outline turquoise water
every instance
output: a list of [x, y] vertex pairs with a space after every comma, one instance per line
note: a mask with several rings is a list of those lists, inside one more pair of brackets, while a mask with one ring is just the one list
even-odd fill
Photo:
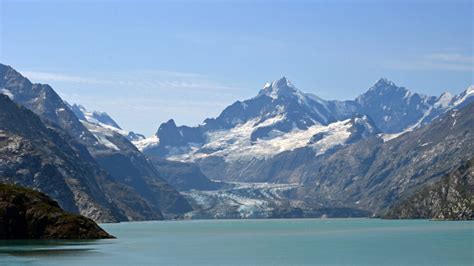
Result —
[[474, 222], [443, 222], [420, 220], [403, 221], [395, 220], [361, 219], [283, 219], [281, 220], [205, 220], [183, 221], [141, 222], [102, 225], [105, 230], [119, 238], [112, 240], [84, 241], [36, 241], [0, 242], [0, 265], [144, 265], [148, 264], [173, 265], [474, 265]]

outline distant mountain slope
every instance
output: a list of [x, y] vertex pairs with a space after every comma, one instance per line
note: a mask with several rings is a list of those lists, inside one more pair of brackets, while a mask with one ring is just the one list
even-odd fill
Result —
[[88, 111], [84, 106], [76, 104], [72, 104], [74, 105], [69, 105], [71, 109], [79, 120], [84, 121], [110, 129], [115, 131], [126, 137], [131, 141], [137, 141], [142, 140], [145, 138], [143, 135], [136, 133], [132, 131], [126, 131], [122, 129], [116, 121], [105, 112], [93, 111]]
[[[110, 120], [105, 121], [103, 116], [95, 116], [98, 124], [88, 122], [82, 123], [67, 104], [48, 85], [33, 84], [10, 67], [0, 64], [0, 90], [7, 93], [14, 101], [30, 109], [44, 119], [56, 124], [63, 128], [77, 140], [86, 146], [89, 152], [99, 164], [101, 168], [110, 173], [115, 183], [108, 184], [104, 179], [103, 188], [111, 189], [121, 186], [128, 189], [128, 193], [115, 193], [123, 198], [117, 206], [127, 212], [128, 219], [152, 219], [162, 217], [162, 213], [166, 216], [174, 217], [191, 210], [190, 206], [180, 194], [160, 177], [156, 170], [128, 139], [117, 133], [120, 129], [110, 126], [106, 128], [102, 127], [97, 119], [110, 123]], [[130, 200], [134, 197], [139, 197], [143, 200]], [[151, 212], [146, 207], [151, 208]]]
[[205, 191], [218, 189], [224, 186], [222, 183], [209, 180], [202, 172], [196, 164], [173, 161], [169, 161], [161, 158], [158, 156], [150, 156], [149, 159], [158, 171], [163, 178], [174, 187], [180, 191], [199, 190], [203, 190]]
[[412, 219], [419, 218], [426, 219], [470, 220], [474, 219], [474, 158], [464, 163], [460, 167], [438, 181], [432, 184], [428, 184], [416, 191], [409, 197], [401, 200], [392, 207], [389, 210], [384, 216], [385, 218]]
[[84, 106], [76, 104], [70, 105], [71, 109], [77, 117], [81, 120], [87, 121], [91, 123], [107, 125], [118, 129], [122, 129], [107, 113], [103, 112], [93, 111], [91, 112], [86, 110]]

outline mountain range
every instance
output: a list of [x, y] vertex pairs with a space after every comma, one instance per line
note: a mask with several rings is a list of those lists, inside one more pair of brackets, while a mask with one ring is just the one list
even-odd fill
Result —
[[[457, 95], [444, 93], [437, 97], [414, 93], [386, 79], [380, 79], [366, 92], [352, 100], [340, 101], [322, 99], [298, 89], [285, 77], [267, 84], [251, 99], [235, 102], [223, 110], [218, 117], [205, 119], [200, 126], [178, 126], [172, 119], [160, 125], [155, 135], [147, 138], [140, 134], [122, 129], [106, 112], [89, 111], [81, 105], [64, 102], [49, 85], [34, 84], [10, 67], [0, 64], [0, 89], [2, 105], [0, 109], [0, 181], [34, 188], [49, 195], [68, 211], [79, 213], [98, 221], [144, 220], [170, 218], [229, 218], [336, 217], [381, 215], [392, 212], [391, 217], [406, 218], [395, 213], [393, 208], [418, 203], [421, 199], [411, 199], [421, 191], [425, 191], [473, 158], [474, 86]], [[469, 193], [450, 201], [450, 206], [473, 195]], [[466, 219], [470, 215], [458, 215], [456, 219]]]
[[[196, 127], [178, 126], [171, 120], [161, 125], [154, 136], [134, 143], [148, 156], [160, 156], [171, 160], [196, 163], [205, 175], [212, 179], [230, 182], [266, 182], [284, 184], [300, 184], [297, 188], [290, 189], [287, 196], [295, 207], [307, 209], [308, 205], [331, 207], [347, 207], [371, 211], [374, 215], [384, 211], [400, 198], [444, 174], [472, 156], [472, 113], [470, 109], [474, 98], [474, 87], [470, 87], [458, 95], [444, 93], [438, 97], [421, 95], [407, 90], [386, 79], [380, 79], [365, 93], [353, 100], [343, 101], [327, 101], [299, 90], [285, 78], [267, 84], [256, 96], [246, 101], [238, 101], [226, 108], [218, 117], [204, 120], [203, 124]], [[451, 120], [459, 116], [457, 124]]]

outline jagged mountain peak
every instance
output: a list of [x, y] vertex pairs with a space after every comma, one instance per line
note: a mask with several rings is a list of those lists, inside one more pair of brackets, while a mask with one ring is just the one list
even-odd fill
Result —
[[400, 95], [404, 97], [409, 97], [414, 94], [412, 93], [407, 89], [405, 87], [399, 86], [392, 81], [391, 81], [386, 78], [380, 78], [373, 86], [369, 88], [369, 90], [360, 96], [359, 95], [358, 99], [364, 96], [365, 95], [381, 95], [392, 94], [396, 94]]
[[175, 127], [177, 126], [175, 121], [173, 120], [175, 119], [170, 119], [164, 124], [169, 125]]
[[434, 102], [434, 107], [438, 108], [445, 108], [449, 106], [452, 102], [455, 97], [454, 95], [447, 91], [444, 91], [436, 100], [435, 104]]
[[266, 83], [263, 89], [259, 92], [259, 96], [261, 95], [265, 95], [270, 97], [274, 99], [276, 99], [282, 96], [303, 95], [304, 93], [299, 90], [284, 76], [283, 77], [270, 83]]
[[394, 87], [397, 85], [394, 82], [384, 77], [378, 79], [375, 83], [372, 88], [385, 87], [390, 86]]

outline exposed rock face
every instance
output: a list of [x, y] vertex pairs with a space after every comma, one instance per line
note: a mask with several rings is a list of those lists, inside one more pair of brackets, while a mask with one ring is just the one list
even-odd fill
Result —
[[10, 100], [7, 96], [0, 94], [0, 181], [6, 183], [12, 183], [36, 189], [52, 196], [65, 209], [70, 212], [80, 213], [97, 221], [119, 221], [125, 218], [113, 203], [109, 201], [101, 186], [101, 182], [114, 182], [104, 172], [100, 170], [84, 146], [76, 142], [65, 132], [54, 125], [46, 126], [41, 119], [29, 110], [18, 105]]
[[463, 164], [457, 169], [437, 182], [426, 185], [413, 193], [413, 195], [402, 200], [396, 204], [385, 214], [384, 218], [397, 219], [430, 219], [453, 220], [472, 220], [474, 217], [474, 158]]
[[0, 93], [6, 94], [15, 102], [31, 110], [43, 118], [58, 125], [80, 141], [92, 145], [96, 145], [97, 141], [91, 133], [82, 125], [68, 106], [49, 85], [37, 84], [33, 84], [19, 73], [9, 66], [0, 64]]
[[63, 211], [56, 202], [44, 194], [36, 191], [11, 185], [0, 184], [0, 239], [89, 239], [114, 238], [98, 226], [95, 222], [88, 218]]
[[[81, 175], [71, 175], [66, 171], [58, 171], [65, 180], [83, 179], [96, 180], [92, 182], [88, 181], [84, 185], [74, 186], [77, 182], [70, 182], [70, 193], [74, 194], [75, 205], [83, 204], [83, 208], [77, 208], [81, 213], [93, 219], [98, 219], [93, 208], [87, 205], [91, 198], [79, 194], [78, 189], [86, 188], [97, 183], [99, 188], [91, 192], [92, 197], [104, 197], [121, 212], [119, 220], [143, 220], [162, 219], [163, 215], [174, 217], [191, 210], [191, 207], [181, 195], [162, 178], [148, 160], [135, 147], [127, 138], [110, 129], [120, 130], [119, 126], [106, 114], [96, 113], [85, 113], [76, 105], [75, 112], [81, 117], [93, 120], [96, 124], [79, 120], [69, 106], [47, 85], [33, 84], [10, 67], [0, 64], [0, 91], [6, 94], [15, 102], [31, 110], [58, 131], [65, 130], [68, 134], [62, 131], [62, 139], [70, 135], [69, 142], [74, 142], [73, 146], [80, 147], [81, 152], [69, 151], [62, 151], [63, 146], [57, 147], [56, 152], [63, 152], [65, 156], [79, 154], [81, 158], [70, 160], [71, 164], [79, 164], [85, 160], [89, 164], [75, 167], [85, 173]], [[20, 174], [24, 172], [32, 173], [34, 169], [29, 169], [26, 164], [20, 166], [10, 162], [8, 168], [13, 169], [7, 176], [8, 181], [40, 189], [37, 183], [32, 183], [31, 179], [22, 179]], [[62, 207], [66, 196], [57, 198], [55, 193], [67, 191], [44, 179], [40, 179], [51, 188], [47, 191], [42, 190], [58, 200]], [[54, 169], [60, 164], [61, 160], [53, 160], [51, 164]], [[63, 206], [72, 212], [77, 210], [67, 208], [73, 203]], [[10, 137], [5, 143], [11, 143]], [[103, 128], [102, 124], [111, 128]], [[10, 152], [17, 152], [13, 148]], [[41, 146], [35, 146], [40, 150]]]

